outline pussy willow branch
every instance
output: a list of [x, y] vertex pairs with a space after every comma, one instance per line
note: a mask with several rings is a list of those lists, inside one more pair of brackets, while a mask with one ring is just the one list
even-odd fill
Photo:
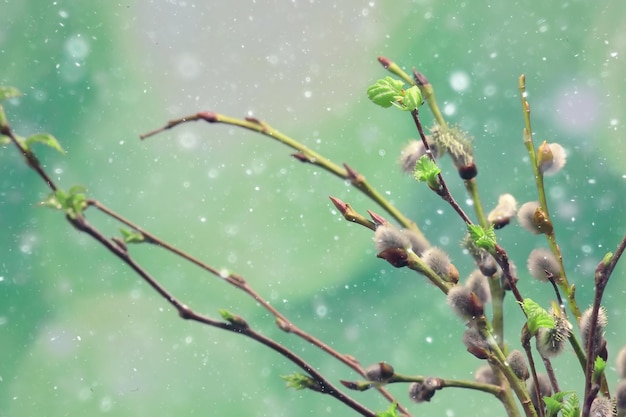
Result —
[[[240, 275], [232, 273], [225, 274], [216, 268], [171, 245], [110, 209], [97, 200], [89, 199], [87, 203], [139, 233], [146, 239], [146, 243], [151, 243], [159, 246], [219, 278], [224, 280], [251, 297], [276, 318], [276, 323], [279, 328], [287, 333], [291, 333], [310, 343], [346, 365], [363, 377], [365, 377], [365, 370], [360, 364], [357, 359], [350, 355], [340, 353], [319, 339], [301, 329], [297, 326], [253, 289], [245, 279]], [[399, 403], [397, 399], [388, 392], [383, 386], [379, 390], [388, 401], [398, 404], [398, 410], [409, 416], [408, 410]]]
[[[594, 345], [597, 328], [599, 312], [603, 295], [609, 280], [614, 270], [626, 247], [626, 235], [619, 244], [615, 252], [611, 257], [609, 261], [602, 260], [596, 268], [594, 280], [596, 288], [588, 332], [588, 337], [586, 349], [587, 354], [587, 358], [585, 370], [585, 391], [583, 412], [581, 417], [589, 417], [591, 404], [597, 393], [600, 388], [604, 388], [597, 385], [592, 379], [595, 359], [599, 353]], [[608, 391], [603, 395], [610, 397]]]
[[[145, 270], [129, 255], [125, 244], [116, 238], [108, 239], [95, 228], [89, 224], [82, 213], [78, 213], [73, 216], [66, 215], [67, 221], [80, 231], [86, 233], [101, 244], [114, 255], [120, 259], [132, 269], [166, 301], [176, 309], [181, 318], [198, 322], [207, 325], [241, 334], [254, 340], [280, 354], [302, 369], [313, 378], [318, 386], [317, 391], [330, 395], [363, 416], [376, 417], [376, 414], [339, 390], [322, 375], [303, 359], [287, 348], [247, 326], [238, 325], [217, 321], [197, 313], [181, 302]], [[50, 179], [32, 151], [25, 149], [17, 139], [8, 123], [0, 125], [0, 133], [10, 138], [20, 152], [25, 158], [27, 163], [46, 183], [52, 191], [58, 190], [56, 184]], [[103, 206], [93, 200], [88, 202], [102, 210]]]
[[365, 178], [352, 168], [344, 164], [343, 168], [334, 163], [320, 154], [308, 148], [298, 141], [282, 133], [263, 121], [253, 118], [239, 119], [212, 112], [200, 112], [195, 114], [169, 121], [165, 126], [141, 135], [141, 139], [145, 139], [156, 134], [172, 128], [184, 123], [201, 120], [210, 123], [220, 123], [238, 127], [252, 131], [269, 137], [297, 151], [293, 156], [302, 161], [318, 166], [344, 180], [348, 180], [357, 188], [398, 221], [403, 227], [411, 229], [423, 237], [422, 233], [415, 223], [408, 218], [378, 192]]

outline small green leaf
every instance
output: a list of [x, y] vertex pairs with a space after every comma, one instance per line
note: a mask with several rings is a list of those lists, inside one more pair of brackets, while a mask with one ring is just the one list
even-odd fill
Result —
[[545, 397], [543, 398], [544, 402], [546, 405], [546, 417], [557, 417], [558, 412], [560, 412], [563, 406], [563, 405], [560, 400], [557, 399], [553, 397]]
[[598, 356], [595, 360], [594, 363], [594, 367], [593, 372], [594, 380], [600, 377], [605, 370], [606, 368], [606, 363], [602, 358]]
[[403, 110], [408, 111], [412, 111], [418, 108], [422, 104], [423, 100], [421, 90], [417, 86], [413, 86], [408, 89], [404, 91], [404, 96], [402, 100], [402, 106]]
[[403, 99], [403, 92], [402, 88], [405, 83], [388, 76], [383, 79], [379, 80], [368, 88], [367, 93], [370, 100], [379, 106], [387, 108]]
[[123, 237], [124, 244], [125, 243], [141, 243], [145, 242], [145, 238], [143, 234], [138, 232], [133, 231], [126, 229], [121, 228], [120, 231]]
[[55, 137], [49, 134], [43, 133], [39, 134], [36, 134], [29, 137], [24, 141], [28, 149], [32, 143], [41, 143], [50, 147], [54, 149], [63, 154], [66, 152], [64, 151]]
[[397, 408], [397, 403], [393, 402], [389, 407], [388, 409], [382, 412], [376, 413], [376, 417], [398, 417]]
[[235, 315], [230, 312], [229, 311], [224, 309], [220, 309], [219, 312], [223, 319], [227, 321], [231, 324], [242, 329], [246, 329], [249, 327], [247, 321], [240, 316], [236, 315]]
[[313, 378], [299, 373], [295, 373], [290, 375], [280, 376], [283, 380], [287, 381], [287, 388], [293, 388], [297, 390], [310, 389], [317, 391], [319, 391], [319, 387]]
[[87, 206], [87, 199], [84, 193], [87, 190], [81, 186], [72, 186], [68, 192], [59, 189], [54, 192], [44, 200], [40, 202], [41, 205], [64, 211], [69, 217], [73, 218], [82, 213]]
[[431, 189], [437, 192], [441, 191], [441, 186], [438, 175], [441, 171], [437, 165], [432, 160], [428, 155], [422, 155], [416, 164], [414, 171], [414, 177], [417, 181], [422, 182], [426, 182]]
[[528, 298], [525, 298], [522, 305], [524, 311], [528, 318], [527, 323], [528, 330], [531, 335], [535, 335], [538, 329], [542, 327], [551, 329], [555, 327], [555, 324], [553, 316], [535, 302]]
[[472, 224], [468, 224], [468, 232], [473, 243], [478, 247], [485, 250], [490, 251], [494, 251], [496, 243], [496, 237], [493, 224], [489, 229], [485, 230], [480, 225]]
[[0, 101], [17, 97], [21, 96], [22, 94], [19, 90], [13, 87], [4, 86], [0, 86]]
[[578, 398], [576, 394], [572, 392], [568, 399], [563, 403], [562, 412], [562, 417], [576, 417], [580, 416], [581, 412]]

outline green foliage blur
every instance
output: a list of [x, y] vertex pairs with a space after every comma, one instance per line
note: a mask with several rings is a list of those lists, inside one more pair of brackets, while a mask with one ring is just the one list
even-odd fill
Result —
[[[304, 2], [90, 2], [10, 0], [0, 5], [0, 85], [14, 86], [26, 94], [5, 104], [13, 129], [24, 137], [41, 132], [54, 134], [67, 154], [35, 149], [45, 167], [65, 189], [75, 186], [163, 239], [209, 263], [241, 274], [264, 296], [300, 326], [367, 365], [384, 359], [402, 373], [469, 379], [479, 364], [461, 345], [463, 326], [450, 312], [440, 291], [409, 270], [396, 270], [376, 258], [370, 232], [342, 220], [327, 198], [333, 194], [361, 211], [379, 209], [348, 185], [290, 157], [288, 149], [251, 133], [221, 126], [187, 125], [142, 142], [138, 134], [162, 125], [169, 119], [202, 110], [261, 118], [335, 161], [351, 164], [419, 225], [432, 243], [448, 251], [464, 279], [473, 267], [458, 245], [466, 229], [449, 207], [422, 184], [400, 173], [396, 161], [402, 146], [417, 133], [407, 113], [384, 111], [367, 100], [366, 87], [387, 74], [375, 60], [380, 54], [429, 76], [449, 124], [458, 124], [474, 136], [479, 188], [486, 208], [494, 207], [500, 194], [510, 192], [521, 202], [537, 199], [522, 140], [522, 121], [516, 77], [526, 73], [536, 140], [559, 141], [568, 151], [568, 166], [546, 185], [566, 266], [582, 307], [591, 303], [594, 267], [624, 234], [624, 133], [626, 32], [623, 25], [626, 3], [516, 1], [477, 5], [460, 1], [368, 2], [340, 4]], [[60, 213], [38, 206], [49, 192], [11, 146], [0, 149], [0, 417], [85, 415], [94, 416], [202, 415], [291, 416], [347, 415], [349, 411], [330, 398], [308, 391], [286, 391], [282, 376], [297, 371], [291, 363], [246, 339], [180, 320], [171, 308], [122, 264], [93, 241], [69, 227]], [[235, 289], [154, 247], [132, 246], [132, 253], [179, 298], [198, 311], [215, 317], [225, 308], [303, 355], [333, 380], [354, 378], [350, 371], [275, 327], [272, 318]], [[403, 385], [389, 388], [417, 415], [503, 415], [494, 398], [461, 390], [438, 392], [429, 404], [410, 404]], [[548, 292], [524, 270], [527, 253], [544, 242], [513, 224], [498, 232], [498, 241], [518, 265], [521, 291], [545, 307]], [[609, 354], [626, 342], [621, 331], [626, 287], [623, 264], [608, 287]], [[557, 375], [570, 375], [563, 390], [581, 390], [582, 383], [572, 357], [556, 361]], [[511, 344], [517, 343], [523, 317], [509, 298], [511, 316], [505, 329]], [[443, 163], [443, 174], [460, 202], [465, 192], [453, 166]], [[120, 234], [119, 225], [88, 211], [88, 219], [111, 236]], [[352, 395], [380, 412], [390, 407], [378, 395], [368, 392]], [[433, 120], [422, 106], [423, 123], [428, 127]]]

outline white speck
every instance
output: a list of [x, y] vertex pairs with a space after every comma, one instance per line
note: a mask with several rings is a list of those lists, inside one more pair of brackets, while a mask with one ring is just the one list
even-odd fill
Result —
[[618, 119], [611, 119], [610, 122], [610, 126], [617, 126], [619, 123]]
[[437, 214], [442, 215], [444, 213], [442, 209], [437, 209], [436, 212]]
[[61, 10], [62, 11], [58, 11], [60, 12], [58, 13], [60, 17], [65, 19], [69, 17], [69, 13], [67, 11]]
[[312, 91], [308, 90], [304, 92], [304, 97], [307, 98], [311, 98], [312, 96]]
[[186, 345], [187, 343], [188, 345], [192, 343], [193, 339], [191, 336], [187, 336], [187, 338], [186, 336], [184, 340]]
[[207, 219], [205, 218], [207, 217], [200, 217], [199, 220], [201, 223], [205, 223]]
[[588, 254], [590, 254], [592, 251], [592, 247], [589, 245], [583, 245], [581, 249], [583, 253]]
[[425, 339], [426, 342], [430, 344], [434, 341], [433, 340], [431, 336], [427, 336]]
[[447, 103], [444, 107], [444, 114], [448, 116], [453, 116], [456, 112], [456, 105], [451, 103]]
[[611, 52], [610, 54], [611, 58], [616, 58], [618, 56], [618, 52]]
[[594, 179], [589, 179], [587, 182], [592, 185], [596, 184], [596, 180]]
[[73, 59], [78, 60], [83, 60], [89, 55], [90, 51], [90, 46], [88, 42], [79, 34], [71, 37], [65, 42], [64, 47], [66, 54]]
[[0, 282], [3, 282], [5, 278], [3, 277], [5, 276], [0, 276]]
[[378, 152], [379, 156], [383, 157], [381, 156], [385, 156], [386, 152], [384, 149], [378, 149], [380, 150]]
[[328, 310], [327, 306], [323, 305], [319, 305], [316, 309], [316, 313], [318, 317], [322, 318], [326, 316], [328, 312]]
[[79, 341], [81, 341], [82, 340], [80, 336], [78, 336], [75, 338]]
[[470, 85], [470, 77], [466, 72], [462, 71], [455, 71], [451, 76], [449, 81], [452, 88], [457, 92], [462, 92], [468, 89]]

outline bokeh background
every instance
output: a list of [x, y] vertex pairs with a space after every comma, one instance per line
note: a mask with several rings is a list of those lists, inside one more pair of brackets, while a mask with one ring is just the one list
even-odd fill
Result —
[[[446, 118], [468, 130], [475, 138], [480, 190], [485, 207], [493, 207], [499, 194], [510, 191], [522, 202], [537, 198], [521, 138], [522, 121], [517, 88], [518, 74], [526, 73], [536, 139], [560, 142], [570, 153], [565, 171], [547, 181], [547, 187], [567, 268], [583, 309], [591, 302], [594, 266], [624, 235], [625, 167], [624, 114], [626, 110], [626, 2], [513, 2], [413, 1], [377, 2], [249, 1], [236, 2], [152, 1], [92, 2], [9, 0], [0, 4], [0, 84], [18, 87], [25, 95], [4, 105], [14, 128], [22, 137], [40, 131], [53, 133], [67, 151], [66, 157], [44, 148], [37, 150], [45, 167], [64, 188], [80, 183], [105, 204], [159, 236], [211, 264], [243, 274], [256, 289], [302, 327], [365, 364], [386, 360], [400, 372], [470, 380], [478, 364], [460, 344], [464, 324], [451, 315], [439, 290], [408, 270], [395, 270], [375, 258], [370, 231], [344, 222], [326, 197], [334, 194], [359, 210], [381, 211], [348, 185], [290, 157], [290, 151], [269, 139], [225, 126], [187, 125], [143, 142], [137, 136], [172, 119], [201, 110], [261, 118], [339, 163], [348, 161], [421, 227], [433, 243], [447, 250], [464, 277], [473, 267], [458, 247], [464, 228], [448, 206], [396, 168], [400, 147], [416, 134], [408, 115], [374, 106], [365, 97], [366, 86], [386, 75], [375, 59], [383, 54], [408, 69], [417, 66], [433, 83]], [[250, 340], [180, 320], [172, 309], [113, 256], [68, 226], [61, 214], [37, 205], [48, 191], [10, 146], [0, 149], [0, 416], [96, 416], [209, 415], [288, 416], [347, 415], [351, 412], [332, 399], [309, 392], [286, 390], [280, 376], [296, 371], [295, 366]], [[244, 316], [252, 325], [295, 350], [335, 380], [356, 378], [348, 369], [274, 327], [272, 319], [247, 298], [219, 280], [155, 248], [133, 247], [131, 252], [178, 297], [197, 311], [215, 316], [220, 307]], [[429, 404], [409, 404], [405, 385], [390, 388], [416, 416], [503, 415], [503, 411], [494, 398], [461, 390], [439, 391]], [[547, 304], [551, 292], [531, 279], [523, 268], [529, 250], [546, 242], [512, 224], [499, 237], [519, 267], [522, 294]], [[624, 343], [624, 267], [619, 268], [607, 292], [609, 352], [614, 354]], [[582, 390], [581, 375], [570, 355], [554, 362], [564, 390]], [[523, 317], [510, 298], [507, 337], [516, 345]], [[448, 161], [441, 164], [458, 199], [464, 201], [464, 191]], [[113, 237], [119, 226], [89, 211], [89, 220]], [[388, 407], [375, 393], [352, 394], [377, 411]], [[616, 383], [612, 361], [608, 381]], [[422, 112], [425, 124], [433, 122], [427, 111]]]

